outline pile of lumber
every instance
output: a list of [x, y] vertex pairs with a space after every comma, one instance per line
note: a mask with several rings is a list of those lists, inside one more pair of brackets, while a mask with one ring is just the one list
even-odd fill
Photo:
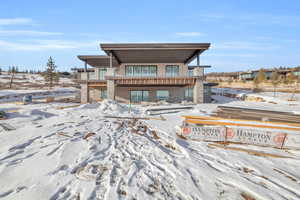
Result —
[[4, 111], [0, 111], [0, 121], [2, 119], [6, 119], [7, 117], [6, 113]]
[[170, 106], [170, 107], [154, 108], [150, 108], [146, 110], [145, 111], [146, 114], [151, 115], [155, 115], [168, 114], [175, 113], [186, 110], [191, 109], [195, 108], [193, 107], [195, 106], [178, 106], [174, 107]]
[[225, 118], [237, 119], [256, 120], [276, 122], [300, 123], [300, 115], [298, 115], [292, 112], [275, 111], [258, 109], [249, 108], [241, 107], [220, 106], [219, 106], [217, 110], [214, 114], [214, 116]]

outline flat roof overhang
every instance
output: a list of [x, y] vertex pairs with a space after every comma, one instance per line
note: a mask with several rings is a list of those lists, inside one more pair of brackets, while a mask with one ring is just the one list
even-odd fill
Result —
[[211, 66], [209, 65], [198, 65], [200, 66], [194, 65], [190, 65], [189, 64], [188, 69], [193, 69], [197, 67], [202, 68], [211, 68]]
[[[79, 59], [85, 62], [87, 62], [87, 64], [93, 67], [109, 67], [110, 65], [110, 57], [106, 55], [80, 55], [76, 57], [80, 58]], [[113, 58], [113, 67], [118, 66], [118, 62]]]
[[119, 64], [124, 63], [182, 63], [187, 64], [196, 58], [197, 55], [202, 53], [210, 47], [210, 43], [108, 43], [104, 44], [100, 44], [101, 49], [108, 55], [112, 54], [112, 55], [116, 60]]

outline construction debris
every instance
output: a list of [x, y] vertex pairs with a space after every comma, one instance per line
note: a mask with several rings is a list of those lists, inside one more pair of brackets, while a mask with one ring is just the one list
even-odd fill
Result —
[[127, 119], [142, 120], [161, 120], [165, 121], [166, 120], [163, 116], [159, 115], [161, 116], [159, 118], [151, 117], [127, 117], [111, 116], [105, 116], [103, 117], [108, 118], [123, 119]]
[[16, 130], [16, 128], [12, 126], [7, 123], [0, 123], [0, 125], [5, 131], [9, 131]]
[[232, 142], [236, 143], [256, 145], [261, 146], [267, 146], [279, 148], [285, 148], [300, 149], [300, 138], [299, 134], [295, 134], [295, 132], [300, 132], [300, 127], [290, 127], [284, 123], [277, 123], [269, 122], [269, 124], [261, 124], [253, 123], [253, 121], [247, 120], [249, 121], [243, 120], [249, 123], [242, 123], [237, 120], [234, 122], [230, 122], [230, 119], [226, 119], [226, 121], [222, 121], [217, 118], [202, 116], [184, 116], [185, 120], [179, 131], [183, 137], [188, 139], [202, 141], [227, 142]]
[[0, 120], [3, 120], [7, 118], [7, 114], [3, 111], [0, 111]]
[[157, 115], [166, 114], [175, 113], [185, 110], [192, 109], [195, 107], [191, 106], [180, 106], [176, 107], [172, 107], [158, 108], [151, 108], [146, 110], [145, 113], [149, 115]]
[[218, 117], [231, 118], [237, 119], [255, 120], [259, 120], [275, 122], [299, 123], [300, 121], [300, 115], [297, 115], [291, 112], [284, 112], [267, 110], [238, 107], [222, 106], [218, 106], [217, 112], [214, 115]]
[[82, 138], [86, 140], [90, 137], [96, 134], [92, 132], [90, 132], [88, 133]]
[[57, 107], [56, 109], [62, 110], [63, 109], [72, 108], [80, 106], [80, 104], [76, 104], [76, 105], [62, 106]]
[[242, 119], [224, 118], [220, 117], [202, 116], [191, 116], [185, 115], [181, 117], [184, 117], [186, 119], [191, 119], [208, 120], [217, 120], [230, 121], [239, 122], [256, 123], [270, 124], [272, 125], [285, 126], [300, 127], [300, 123], [296, 123], [278, 122], [263, 121], [253, 120], [246, 120]]
[[186, 122], [196, 124], [214, 125], [229, 126], [238, 126], [247, 127], [264, 128], [272, 129], [285, 130], [296, 131], [300, 131], [300, 128], [286, 127], [274, 126], [258, 124], [242, 123], [227, 122], [219, 121], [205, 120], [191, 119], [187, 119]]
[[69, 135], [64, 133], [65, 132], [57, 132], [59, 133], [55, 133], [58, 135], [67, 137], [71, 138], [73, 137]]

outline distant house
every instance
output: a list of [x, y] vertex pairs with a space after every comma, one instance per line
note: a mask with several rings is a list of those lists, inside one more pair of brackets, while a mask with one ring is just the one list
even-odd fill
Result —
[[[285, 69], [277, 69], [273, 68], [275, 69], [265, 69], [264, 72], [266, 79], [267, 80], [271, 79], [272, 73], [276, 70], [280, 76], [285, 77], [290, 73], [292, 72], [296, 75], [299, 76], [300, 74], [300, 69], [295, 71], [291, 68]], [[242, 72], [240, 73], [239, 78], [241, 80], [254, 80], [257, 75], [258, 75], [259, 71], [260, 70], [251, 70], [253, 71]]]
[[300, 77], [300, 68], [298, 67], [299, 68], [295, 68], [293, 72], [295, 76]]
[[[163, 100], [171, 102], [179, 102], [183, 100], [192, 101], [196, 103], [210, 102], [210, 84], [204, 82], [204, 68], [209, 66], [200, 66], [200, 55], [210, 47], [210, 43], [130, 43], [124, 44], [117, 43], [113, 44], [99, 44], [106, 55], [81, 55], [77, 57], [85, 63], [85, 68], [77, 71], [80, 75], [78, 81], [81, 86], [81, 102], [83, 103], [101, 100], [106, 98], [116, 100], [122, 102], [151, 102]], [[191, 66], [187, 65], [196, 59], [198, 65]]]
[[241, 72], [239, 75], [239, 79], [242, 80], [253, 80], [255, 78], [253, 72], [252, 71], [248, 71], [246, 72]]

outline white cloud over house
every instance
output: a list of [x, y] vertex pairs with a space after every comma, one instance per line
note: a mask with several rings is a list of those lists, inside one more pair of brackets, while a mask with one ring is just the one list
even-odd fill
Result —
[[29, 24], [33, 24], [33, 20], [30, 18], [0, 18], [0, 26], [11, 25], [20, 25]]

